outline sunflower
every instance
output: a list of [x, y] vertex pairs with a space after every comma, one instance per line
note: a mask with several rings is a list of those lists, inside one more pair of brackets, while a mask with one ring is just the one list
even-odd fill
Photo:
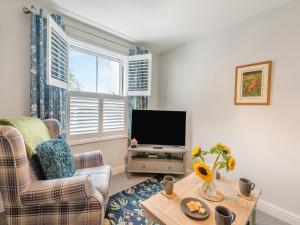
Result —
[[231, 150], [226, 146], [219, 142], [219, 143], [216, 144], [216, 148], [217, 148], [227, 154], [231, 154]]
[[227, 162], [227, 166], [228, 170], [234, 170], [236, 166], [236, 162], [235, 158], [231, 157]]
[[212, 179], [212, 173], [209, 167], [203, 162], [195, 162], [194, 165], [194, 169], [197, 175], [203, 180], [207, 182], [210, 182]]
[[221, 149], [222, 148], [226, 145], [221, 144], [223, 143], [218, 142], [216, 145], [216, 147]]
[[230, 155], [231, 153], [230, 147], [229, 149], [226, 145], [225, 148], [223, 150], [226, 154]]
[[201, 147], [198, 146], [196, 147], [192, 150], [192, 156], [194, 157], [198, 157], [196, 156], [200, 155], [201, 151]]

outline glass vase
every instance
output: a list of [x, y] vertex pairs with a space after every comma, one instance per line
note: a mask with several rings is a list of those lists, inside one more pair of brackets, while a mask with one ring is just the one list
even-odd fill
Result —
[[215, 197], [217, 195], [216, 186], [216, 172], [214, 169], [211, 181], [203, 181], [201, 185], [201, 192], [202, 192], [206, 195], [210, 197]]

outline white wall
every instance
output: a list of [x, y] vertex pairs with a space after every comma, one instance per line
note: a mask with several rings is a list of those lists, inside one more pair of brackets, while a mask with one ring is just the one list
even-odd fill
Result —
[[0, 90], [0, 118], [5, 117], [12, 116], [25, 115], [29, 114], [29, 100], [30, 96], [29, 87], [30, 83], [29, 68], [29, 55], [30, 33], [30, 17], [22, 12], [22, 8], [25, 1], [11, 0], [13, 1], [4, 1], [0, 3], [3, 9], [0, 15]]
[[[291, 212], [300, 215], [300, 165], [299, 161], [300, 151], [299, 145], [300, 129], [300, 26], [300, 1], [295, 1], [289, 4], [250, 19], [225, 30], [207, 36], [170, 51], [160, 56], [159, 107], [165, 109], [188, 110], [192, 115], [192, 146], [199, 145], [208, 148], [220, 141], [230, 146], [238, 162], [236, 171], [232, 174], [237, 178], [247, 177], [253, 180], [257, 185], [263, 189], [262, 199]], [[235, 66], [258, 62], [264, 60], [273, 60], [274, 65], [273, 69], [270, 106], [237, 106], [233, 104], [234, 94]]]

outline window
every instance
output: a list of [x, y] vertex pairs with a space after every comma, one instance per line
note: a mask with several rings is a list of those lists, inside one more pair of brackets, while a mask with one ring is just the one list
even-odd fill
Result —
[[127, 99], [124, 95], [123, 82], [123, 66], [126, 57], [103, 49], [73, 40], [71, 39], [69, 53], [69, 70], [68, 105], [68, 138], [71, 143], [79, 143], [83, 142], [109, 138], [118, 136], [123, 137], [127, 135]]
[[97, 64], [97, 57], [93, 55], [88, 54], [72, 49], [70, 49], [69, 58], [69, 66], [70, 70], [69, 77], [69, 90], [71, 91], [94, 92], [98, 91], [97, 90], [96, 85], [97, 78], [96, 74]]
[[90, 46], [84, 46], [81, 44], [78, 48], [78, 42], [77, 45], [73, 43], [73, 45], [71, 44], [69, 56], [69, 90], [71, 91], [92, 92], [110, 94], [118, 95], [123, 94], [123, 68], [124, 56], [117, 55], [111, 52], [109, 56], [107, 52], [100, 49], [95, 49]]
[[97, 87], [98, 87], [98, 92], [103, 93], [116, 94], [120, 94], [122, 91], [121, 84], [120, 86], [121, 78], [122, 70], [120, 62], [104, 58], [99, 58], [98, 63], [98, 73], [99, 75]]

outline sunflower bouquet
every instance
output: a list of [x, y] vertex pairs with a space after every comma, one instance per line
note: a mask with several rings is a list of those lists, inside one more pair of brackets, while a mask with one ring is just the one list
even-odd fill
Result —
[[[216, 171], [226, 168], [227, 172], [235, 169], [236, 163], [235, 158], [231, 154], [231, 150], [226, 146], [218, 142], [214, 147], [206, 151], [202, 150], [199, 146], [195, 147], [192, 151], [192, 156], [194, 163], [194, 168], [195, 172], [200, 178], [203, 182], [201, 188], [204, 193], [210, 196], [216, 196], [215, 179], [215, 175]], [[209, 155], [214, 155], [215, 157], [213, 164], [209, 167], [204, 159]]]

